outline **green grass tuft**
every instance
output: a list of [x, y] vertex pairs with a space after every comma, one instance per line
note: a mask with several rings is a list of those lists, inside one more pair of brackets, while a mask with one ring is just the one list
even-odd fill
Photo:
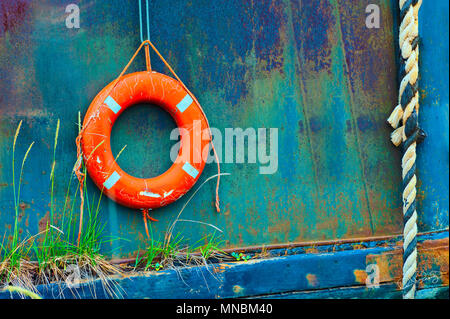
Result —
[[[119, 239], [105, 236], [105, 223], [100, 220], [100, 205], [103, 194], [102, 190], [97, 199], [89, 193], [85, 183], [82, 190], [72, 171], [69, 177], [62, 208], [57, 205], [55, 191], [57, 183], [55, 179], [57, 166], [57, 151], [60, 123], [58, 119], [55, 131], [50, 178], [50, 211], [43, 230], [34, 235], [27, 235], [24, 239], [20, 239], [19, 224], [20, 198], [24, 167], [34, 143], [30, 144], [22, 160], [18, 181], [16, 181], [16, 146], [22, 124], [20, 120], [14, 136], [12, 154], [12, 168], [15, 222], [10, 237], [5, 233], [0, 244], [0, 290], [2, 286], [9, 290], [22, 291], [30, 290], [32, 294], [36, 284], [47, 283], [54, 281], [63, 281], [67, 279], [66, 268], [76, 264], [87, 277], [98, 276], [104, 283], [104, 287], [113, 296], [117, 296], [117, 289], [108, 282], [107, 276], [113, 274], [122, 274], [122, 269], [108, 262], [101, 253], [102, 245]], [[205, 180], [187, 201], [165, 234], [163, 241], [154, 240], [152, 227], [150, 227], [151, 236], [149, 245], [136, 259], [134, 269], [155, 270], [174, 268], [191, 265], [206, 264], [210, 259], [227, 256], [220, 248], [224, 242], [221, 237], [216, 235], [216, 231], [223, 232], [215, 226], [199, 221], [180, 219], [181, 214], [189, 202], [205, 183], [219, 175], [214, 175]], [[177, 222], [188, 222], [206, 225], [214, 228], [214, 233], [204, 236], [192, 245], [179, 234], [173, 236], [173, 231]], [[80, 190], [83, 194], [85, 203], [82, 213], [87, 216], [83, 219], [81, 236], [78, 243], [79, 216]], [[87, 171], [82, 161], [80, 168], [85, 175]], [[116, 161], [126, 147], [126, 144], [115, 158]], [[81, 123], [79, 117], [79, 128]]]
[[[86, 185], [84, 185], [83, 192], [86, 199], [86, 205], [87, 217], [84, 222], [84, 230], [77, 246], [77, 216], [75, 212], [79, 193], [79, 186], [73, 182], [73, 173], [70, 174], [62, 210], [58, 208], [55, 202], [55, 176], [57, 148], [60, 124], [58, 120], [55, 132], [53, 152], [53, 159], [51, 164], [50, 185], [50, 214], [44, 229], [37, 234], [28, 236], [24, 239], [20, 240], [19, 227], [20, 193], [23, 175], [24, 166], [34, 142], [30, 144], [22, 160], [18, 183], [15, 174], [16, 146], [22, 124], [20, 120], [14, 136], [12, 155], [12, 169], [15, 217], [14, 226], [10, 237], [5, 233], [0, 244], [0, 286], [8, 287], [13, 286], [19, 289], [25, 288], [33, 290], [35, 284], [44, 283], [55, 280], [62, 280], [66, 279], [65, 269], [70, 265], [77, 265], [90, 275], [95, 274], [102, 279], [107, 274], [121, 273], [120, 269], [109, 264], [102, 255], [100, 251], [103, 244], [112, 240], [105, 236], [105, 223], [101, 222], [99, 214], [100, 209], [101, 193], [97, 200], [90, 200]], [[56, 224], [57, 216], [61, 219], [60, 223]], [[82, 166], [85, 174], [87, 169]]]

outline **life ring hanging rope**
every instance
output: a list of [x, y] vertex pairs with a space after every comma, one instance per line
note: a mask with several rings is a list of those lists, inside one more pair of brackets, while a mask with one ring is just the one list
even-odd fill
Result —
[[[201, 150], [210, 142], [217, 164], [218, 172], [216, 188], [216, 211], [220, 212], [219, 202], [220, 166], [218, 156], [211, 139], [212, 135], [206, 115], [198, 101], [155, 47], [150, 40], [144, 40], [117, 78], [103, 89], [94, 99], [87, 112], [81, 129], [76, 139], [77, 151], [77, 160], [74, 170], [80, 183], [80, 222], [78, 242], [81, 234], [84, 198], [83, 197], [84, 174], [81, 170], [81, 165], [83, 158], [90, 175], [96, 185], [109, 197], [122, 205], [143, 210], [144, 222], [148, 217], [148, 209], [156, 208], [172, 203], [183, 195], [195, 184], [203, 169], [206, 159], [202, 155]], [[142, 179], [130, 176], [118, 166], [112, 154], [109, 140], [112, 126], [117, 118], [126, 108], [141, 102], [150, 102], [161, 106], [173, 116], [179, 128], [187, 128], [188, 132], [193, 132], [192, 127], [194, 121], [201, 125], [199, 132], [207, 130], [209, 138], [201, 140], [200, 162], [192, 160], [198, 151], [188, 144], [193, 144], [194, 134], [181, 135], [181, 145], [178, 158], [168, 171], [157, 177], [148, 179]], [[170, 71], [175, 79], [151, 70], [149, 50], [145, 50], [147, 70], [130, 74], [124, 75], [127, 70], [144, 45], [150, 46]], [[191, 148], [187, 159], [181, 150], [185, 145]]]

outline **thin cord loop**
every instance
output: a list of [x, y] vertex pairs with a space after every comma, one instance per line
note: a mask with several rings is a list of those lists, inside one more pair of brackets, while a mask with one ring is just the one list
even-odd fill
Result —
[[148, 229], [148, 218], [151, 221], [158, 221], [158, 220], [150, 216], [149, 211], [149, 209], [142, 209], [144, 224], [147, 237], [150, 239], [150, 237]]
[[212, 141], [212, 133], [209, 124], [208, 120], [204, 111], [199, 102], [178, 76], [169, 64], [160, 53], [150, 40], [143, 41], [148, 43], [152, 48], [165, 65], [179, 82], [191, 97], [199, 106], [200, 109], [206, 120], [210, 132], [211, 141], [211, 145], [217, 165], [218, 169], [218, 175], [216, 187], [216, 200], [215, 205], [217, 212], [220, 212], [219, 190], [220, 180], [220, 165], [217, 153], [215, 149], [214, 145]]
[[148, 0], [146, 0], [146, 9], [147, 25], [147, 40], [150, 40], [150, 33], [149, 16], [149, 5]]
[[[139, 12], [140, 30], [140, 39], [141, 43], [144, 42], [143, 33], [143, 22], [142, 9], [141, 0], [139, 0]], [[147, 39], [145, 40], [150, 40], [150, 33], [149, 14], [149, 2], [150, 1], [146, 0], [146, 21]]]
[[150, 54], [149, 47], [147, 44], [145, 47], [145, 51], [146, 65], [147, 71], [151, 71], [152, 69], [151, 70], [151, 65]]
[[[143, 24], [142, 19], [143, 21], [142, 13], [142, 9], [141, 0], [139, 0], [139, 12], [140, 32], [140, 39], [141, 43], [144, 42], [143, 35]], [[147, 40], [150, 40], [150, 35], [149, 14], [149, 5], [148, 0], [146, 0], [146, 24], [147, 36]], [[152, 71], [151, 67], [150, 52], [148, 47], [148, 43], [146, 43], [145, 48], [145, 53], [146, 65], [147, 71]]]
[[142, 15], [141, 0], [139, 0], [139, 10], [140, 26], [140, 38], [141, 44], [144, 40], [143, 41], [142, 25]]

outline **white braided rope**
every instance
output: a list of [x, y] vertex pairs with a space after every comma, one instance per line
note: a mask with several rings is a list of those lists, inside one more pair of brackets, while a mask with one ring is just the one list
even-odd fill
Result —
[[[395, 129], [391, 136], [391, 140], [396, 147], [407, 141], [408, 137], [405, 133], [405, 126], [408, 119], [415, 110], [418, 116], [419, 106], [419, 94], [417, 90], [407, 104], [402, 107], [401, 103], [403, 95], [408, 84], [414, 86], [418, 80], [419, 66], [419, 47], [417, 43], [413, 49], [414, 40], [418, 38], [418, 12], [421, 6], [422, 0], [420, 0], [415, 3], [409, 2], [409, 7], [401, 22], [399, 30], [399, 44], [405, 75], [401, 80], [399, 88], [398, 105], [396, 106], [388, 119], [389, 124]], [[416, 247], [417, 225], [417, 213], [415, 209], [416, 189], [417, 179], [415, 173], [416, 151], [416, 141], [413, 141], [404, 152], [402, 159], [402, 176], [405, 184], [405, 178], [410, 178], [404, 188], [402, 195], [403, 203], [404, 226], [403, 235], [403, 249], [404, 253], [403, 268], [403, 277], [402, 282], [404, 299], [410, 299], [414, 298], [416, 289], [415, 285], [417, 265], [417, 251]], [[407, 0], [400, 0], [399, 3], [400, 10], [403, 10]], [[411, 208], [415, 210], [412, 213], [407, 211]], [[405, 259], [405, 252], [409, 253]]]
[[[417, 236], [417, 213], [415, 209], [410, 219], [408, 219], [404, 225], [403, 234], [403, 250], [406, 251], [409, 246]], [[403, 273], [402, 286], [405, 287], [409, 281], [411, 281], [416, 272], [417, 264], [417, 250], [415, 246], [413, 251], [406, 260], [403, 260]], [[416, 195], [416, 187], [417, 179], [415, 173], [405, 188], [402, 195], [403, 199], [403, 214], [405, 215], [413, 202], [415, 201]], [[414, 142], [407, 150], [403, 156], [402, 161], [402, 176], [405, 177], [405, 176], [414, 164], [416, 160], [416, 142]], [[404, 295], [404, 299], [413, 299], [415, 294], [415, 285]]]

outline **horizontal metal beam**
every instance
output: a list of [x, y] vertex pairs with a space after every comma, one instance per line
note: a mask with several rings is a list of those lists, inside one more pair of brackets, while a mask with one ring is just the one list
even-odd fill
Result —
[[[136, 274], [121, 278], [113, 277], [109, 284], [122, 298], [149, 298], [153, 299], [164, 298], [228, 298], [261, 296], [295, 293], [295, 297], [309, 297], [306, 292], [314, 290], [339, 289], [345, 287], [357, 287], [352, 293], [368, 296], [372, 294], [380, 298], [392, 296], [392, 291], [399, 289], [401, 274], [401, 245], [395, 243], [389, 246], [327, 252], [305, 253], [239, 262], [219, 263], [210, 265]], [[449, 234], [447, 230], [443, 232], [420, 236], [418, 247], [418, 284], [419, 290], [448, 286], [448, 260]], [[100, 279], [81, 284], [78, 288], [69, 289], [63, 282], [37, 287], [38, 293], [45, 298], [110, 298]], [[367, 288], [365, 283], [368, 276], [366, 270], [368, 265], [378, 266], [380, 287]], [[1, 293], [0, 298], [10, 298], [10, 293]], [[342, 290], [343, 295], [348, 294], [348, 290]], [[305, 294], [299, 294], [303, 290]]]

